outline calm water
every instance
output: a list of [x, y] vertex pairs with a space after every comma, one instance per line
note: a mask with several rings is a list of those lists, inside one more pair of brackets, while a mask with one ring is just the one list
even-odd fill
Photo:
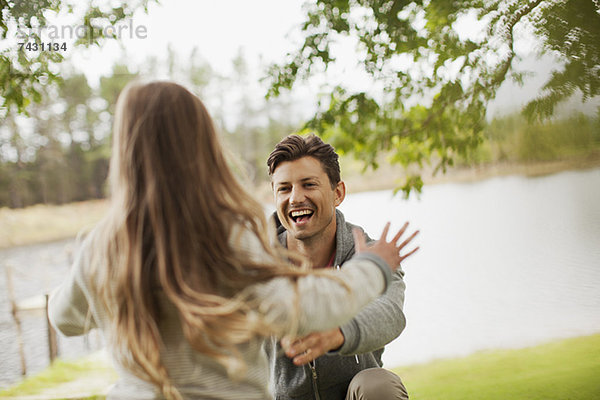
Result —
[[[388, 346], [383, 358], [388, 367], [426, 361], [430, 359], [463, 355], [484, 349], [524, 347], [549, 340], [600, 332], [600, 169], [579, 172], [567, 172], [540, 178], [506, 177], [475, 183], [434, 185], [425, 187], [420, 199], [405, 200], [386, 191], [349, 195], [340, 208], [351, 222], [361, 225], [373, 236], [378, 236], [386, 220], [392, 220], [397, 228], [406, 220], [422, 231], [418, 239], [421, 250], [404, 264], [407, 286], [405, 309], [408, 325], [400, 338]], [[14, 275], [17, 297], [21, 299], [42, 293], [57, 285], [67, 272], [73, 247], [73, 240], [49, 244], [0, 250], [0, 388], [20, 379], [20, 366], [14, 326], [6, 293], [4, 267], [10, 264], [15, 270]], [[31, 316], [23, 318], [28, 372], [35, 373], [48, 364], [45, 319]], [[61, 354], [72, 358], [99, 346], [101, 341], [95, 337], [63, 339], [59, 342]]]
[[347, 198], [341, 207], [349, 220], [363, 226], [372, 236], [380, 233], [386, 220], [394, 221], [398, 228], [405, 219], [421, 230], [418, 241], [422, 249], [403, 265], [407, 287], [405, 309], [408, 327], [399, 338], [387, 347], [383, 357], [387, 366], [403, 365], [441, 357], [465, 355], [482, 349], [523, 347], [550, 340], [600, 332], [600, 169], [579, 172], [567, 172], [541, 178], [503, 177], [476, 183], [444, 184], [425, 187], [420, 200], [393, 198], [388, 191], [357, 194]]

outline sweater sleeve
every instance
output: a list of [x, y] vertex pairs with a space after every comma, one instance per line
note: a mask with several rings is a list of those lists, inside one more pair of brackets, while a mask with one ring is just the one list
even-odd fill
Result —
[[[384, 292], [391, 280], [391, 272], [384, 260], [372, 253], [365, 252], [356, 255], [344, 265], [344, 270], [322, 270], [322, 274], [300, 277], [295, 282], [286, 277], [275, 278], [267, 282], [255, 285], [251, 289], [252, 296], [258, 303], [258, 309], [268, 322], [281, 329], [280, 334], [294, 333], [300, 335], [330, 329], [347, 322], [366, 305]], [[293, 310], [297, 310], [298, 321], [294, 332]], [[250, 243], [246, 242], [244, 247], [248, 248]]]
[[[337, 350], [330, 353], [348, 355], [360, 354], [374, 351], [382, 348], [401, 334], [406, 325], [406, 319], [403, 310], [405, 292], [404, 271], [399, 267], [392, 275], [392, 280], [385, 294], [369, 304], [354, 318], [345, 324], [339, 327], [344, 337], [344, 344]], [[346, 222], [342, 213], [337, 210], [337, 219], [338, 223], [336, 237], [336, 246], [337, 250], [336, 261], [344, 270], [347, 261], [355, 252], [352, 230], [356, 228], [363, 230], [362, 228]], [[368, 243], [375, 241], [365, 233]]]
[[344, 338], [344, 343], [337, 353], [343, 355], [360, 354], [380, 349], [399, 336], [406, 326], [406, 320], [403, 310], [405, 286], [402, 270], [398, 269], [392, 276], [392, 281], [388, 288], [387, 292], [368, 305], [354, 318], [340, 327]]
[[85, 334], [91, 329], [96, 327], [94, 320], [90, 317], [88, 301], [84, 293], [84, 289], [79, 278], [81, 276], [88, 241], [86, 240], [80, 247], [70, 271], [66, 278], [60, 286], [53, 291], [49, 298], [48, 311], [48, 318], [55, 329], [67, 336], [73, 336]]
[[[390, 275], [389, 269], [383, 261], [375, 261], [377, 256], [365, 253], [361, 253], [353, 258], [342, 272], [331, 271], [323, 275], [310, 275], [298, 278], [295, 284], [291, 279], [283, 277], [273, 279], [266, 283], [256, 285], [253, 289], [253, 297], [259, 301], [259, 311], [269, 323], [283, 328], [281, 334], [293, 333], [303, 335], [316, 331], [321, 331], [333, 328], [346, 322], [355, 315], [367, 304], [385, 291], [387, 284], [386, 274]], [[293, 318], [295, 308], [298, 312], [297, 331], [293, 332], [294, 323]]]

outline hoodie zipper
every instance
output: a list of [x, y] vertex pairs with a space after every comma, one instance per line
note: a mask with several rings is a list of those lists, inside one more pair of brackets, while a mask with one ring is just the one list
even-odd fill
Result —
[[[308, 362], [309, 368], [310, 366], [311, 378], [312, 384], [314, 392], [314, 396], [315, 400], [319, 400], [321, 399], [319, 394], [318, 385], [318, 380], [317, 382], [318, 377], [316, 369], [316, 365], [315, 360]], [[355, 355], [355, 358], [358, 365], [359, 362], [358, 355]], [[341, 265], [337, 264], [334, 268], [339, 270]]]
[[312, 382], [315, 398], [315, 400], [320, 400], [320, 396], [319, 394], [317, 382], [317, 378], [316, 365], [314, 360], [310, 361], [308, 365], [309, 365], [311, 372]]

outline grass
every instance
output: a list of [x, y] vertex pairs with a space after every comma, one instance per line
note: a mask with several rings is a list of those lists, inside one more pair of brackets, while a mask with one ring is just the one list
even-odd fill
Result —
[[564, 340], [524, 349], [483, 352], [459, 359], [441, 360], [425, 364], [393, 369], [402, 377], [413, 400], [476, 400], [498, 400], [502, 399], [521, 400], [585, 400], [600, 399], [600, 334]]
[[50, 366], [38, 374], [27, 378], [13, 387], [0, 391], [0, 399], [4, 398], [8, 399], [16, 397], [30, 396], [41, 399], [77, 398], [82, 399], [105, 399], [105, 389], [118, 378], [103, 352], [102, 354], [95, 353], [84, 358], [73, 361], [57, 360]]
[[[463, 358], [440, 360], [418, 365], [397, 368], [393, 370], [401, 376], [408, 390], [412, 400], [561, 400], [587, 400], [600, 399], [600, 334], [557, 341], [522, 349], [480, 352]], [[49, 399], [71, 398], [92, 399], [105, 399], [101, 389], [106, 389], [107, 383], [115, 382], [116, 376], [106, 359], [93, 356], [76, 361], [58, 361], [41, 373], [26, 379], [18, 385], [0, 392], [0, 399], [24, 396]], [[88, 395], [77, 397], [72, 395], [79, 388], [87, 389]], [[95, 391], [91, 390], [90, 378], [99, 384]]]
[[45, 205], [41, 204], [21, 209], [0, 208], [0, 248], [5, 248], [15, 246], [37, 243], [74, 237], [82, 230], [90, 229], [105, 214], [107, 204], [105, 200], [92, 200], [88, 201], [61, 205]]

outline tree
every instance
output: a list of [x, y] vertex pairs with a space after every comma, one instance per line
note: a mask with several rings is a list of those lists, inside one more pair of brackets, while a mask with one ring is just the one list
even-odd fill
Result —
[[16, 108], [9, 109], [0, 128], [0, 193], [0, 206], [23, 207], [41, 202], [58, 204], [104, 197], [104, 188], [110, 154], [109, 136], [111, 131], [110, 116], [118, 94], [129, 81], [137, 76], [121, 65], [114, 65], [112, 75], [101, 77], [99, 89], [90, 87], [84, 75], [72, 72], [72, 67], [67, 60], [63, 65], [64, 73], [59, 83], [42, 87], [41, 101], [27, 105], [28, 111], [33, 117], [20, 114]]
[[[147, 12], [149, 0], [139, 0], [116, 6], [109, 5], [107, 1], [103, 7], [96, 2], [89, 2], [82, 11], [75, 1], [45, 0], [28, 1], [0, 0], [1, 11], [0, 16], [0, 39], [11, 44], [0, 49], [0, 110], [15, 107], [21, 112], [25, 112], [28, 104], [41, 101], [44, 86], [59, 81], [58, 67], [64, 60], [65, 48], [47, 50], [49, 40], [65, 46], [81, 46], [86, 47], [100, 45], [107, 40], [119, 37], [116, 26], [127, 19], [132, 17], [135, 11], [142, 8]], [[73, 27], [48, 26], [48, 19], [62, 11], [72, 13], [78, 10], [82, 12]], [[67, 43], [61, 35], [69, 34], [74, 41]], [[41, 45], [45, 46], [43, 51]]]
[[[278, 96], [283, 89], [291, 89], [298, 80], [305, 80], [336, 64], [335, 48], [340, 42], [352, 39], [356, 42], [359, 68], [368, 74], [379, 90], [351, 90], [346, 82], [335, 84], [326, 100], [322, 102], [316, 115], [305, 126], [328, 139], [340, 152], [351, 152], [368, 166], [376, 168], [379, 152], [388, 152], [391, 163], [399, 163], [408, 169], [429, 162], [436, 162], [435, 173], [452, 165], [456, 156], [465, 156], [480, 143], [487, 107], [502, 83], [510, 79], [522, 83], [528, 75], [515, 69], [517, 37], [526, 33], [534, 37], [540, 52], [552, 54], [560, 60], [560, 68], [554, 71], [538, 97], [525, 106], [524, 112], [530, 119], [545, 118], [552, 115], [557, 104], [580, 91], [585, 101], [600, 94], [600, 2], [596, 0], [416, 0], [411, 2], [396, 0], [317, 0], [307, 7], [307, 17], [301, 28], [305, 39], [298, 49], [288, 54], [286, 63], [270, 67], [271, 87], [267, 96]], [[420, 190], [422, 180], [418, 171], [409, 175], [401, 189], [408, 195], [413, 188]], [[473, 25], [487, 28], [473, 32]]]
[[[237, 156], [239, 163], [235, 166], [243, 170], [242, 175], [255, 185], [268, 179], [268, 172], [266, 166], [266, 160], [269, 154], [282, 137], [297, 130], [299, 124], [294, 122], [294, 117], [290, 106], [283, 97], [270, 99], [266, 101], [262, 95], [266, 86], [256, 77], [250, 62], [246, 57], [241, 47], [237, 55], [232, 61], [233, 70], [231, 74], [222, 78], [219, 87], [223, 93], [227, 93], [229, 118], [221, 120], [221, 129], [224, 134], [226, 142]], [[217, 113], [224, 115], [223, 111]]]

